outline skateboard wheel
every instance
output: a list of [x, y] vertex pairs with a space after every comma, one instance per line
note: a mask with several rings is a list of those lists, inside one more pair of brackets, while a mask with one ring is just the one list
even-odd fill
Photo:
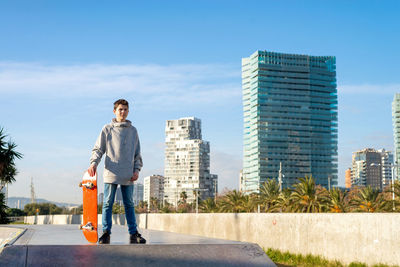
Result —
[[89, 184], [90, 189], [92, 189], [94, 186], [94, 184], [92, 183]]
[[82, 187], [82, 182], [80, 182], [79, 185], [79, 187]]
[[80, 224], [79, 229], [82, 230], [83, 225], [81, 225]]
[[94, 229], [93, 225], [91, 228], [92, 232]]

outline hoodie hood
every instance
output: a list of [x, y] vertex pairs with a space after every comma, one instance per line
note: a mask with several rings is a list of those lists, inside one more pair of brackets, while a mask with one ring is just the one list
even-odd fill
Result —
[[133, 124], [130, 122], [132, 121], [126, 120], [123, 122], [116, 122], [118, 121], [114, 118], [113, 117], [111, 124], [115, 127], [129, 127]]

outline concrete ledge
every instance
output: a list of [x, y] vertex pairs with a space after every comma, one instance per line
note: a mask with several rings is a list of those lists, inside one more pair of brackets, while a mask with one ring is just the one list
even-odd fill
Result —
[[11, 243], [20, 235], [24, 232], [24, 229], [7, 227], [3, 226], [0, 226], [0, 253], [4, 247], [5, 246]]
[[184, 245], [115, 245], [89, 246], [85, 245], [79, 246], [45, 246], [41, 245], [31, 246], [13, 246], [5, 248], [0, 258], [0, 266], [13, 266], [11, 267], [26, 266], [115, 266], [121, 267], [128, 266], [149, 266], [204, 267], [208, 266], [223, 267], [241, 267], [245, 266], [254, 267], [268, 266], [272, 267], [276, 266], [266, 255], [260, 247], [254, 244], [220, 244], [216, 245], [210, 244], [204, 245], [186, 244]]
[[[392, 265], [398, 265], [400, 261], [400, 213], [354, 213], [332, 214], [328, 213], [314, 214], [288, 213], [242, 213], [238, 214], [228, 213], [193, 214], [137, 214], [137, 221], [140, 228], [231, 240], [253, 243], [257, 244], [264, 248], [272, 248], [295, 253], [319, 255], [331, 260], [338, 260], [347, 264], [357, 261], [366, 263], [370, 265], [381, 263]], [[25, 223], [32, 223], [36, 220], [38, 224], [46, 223], [61, 224], [75, 223], [80, 224], [80, 215], [54, 215], [50, 216], [25, 217]], [[125, 218], [123, 214], [113, 216], [113, 223], [125, 225]], [[98, 221], [101, 222], [101, 214]]]

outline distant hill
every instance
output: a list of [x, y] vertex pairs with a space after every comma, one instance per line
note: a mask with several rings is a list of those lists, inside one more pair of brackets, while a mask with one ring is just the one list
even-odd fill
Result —
[[[25, 205], [31, 203], [31, 202], [30, 198], [20, 197], [9, 197], [7, 200], [7, 206], [10, 208], [16, 208], [23, 209]], [[36, 202], [39, 203], [52, 203], [60, 207], [71, 207], [78, 206], [78, 204], [67, 203], [63, 203], [59, 202], [49, 201], [45, 199], [36, 199]]]

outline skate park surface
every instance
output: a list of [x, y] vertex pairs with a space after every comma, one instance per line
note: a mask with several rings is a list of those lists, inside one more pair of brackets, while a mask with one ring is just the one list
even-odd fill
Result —
[[113, 225], [110, 245], [91, 244], [87, 242], [77, 225], [20, 225], [8, 226], [0, 226], [0, 266], [134, 266], [189, 266], [193, 267], [204, 266], [276, 266], [258, 245], [250, 243], [241, 242], [168, 232], [142, 229], [138, 230], [147, 241], [147, 244], [136, 245], [130, 245], [127, 226]]

